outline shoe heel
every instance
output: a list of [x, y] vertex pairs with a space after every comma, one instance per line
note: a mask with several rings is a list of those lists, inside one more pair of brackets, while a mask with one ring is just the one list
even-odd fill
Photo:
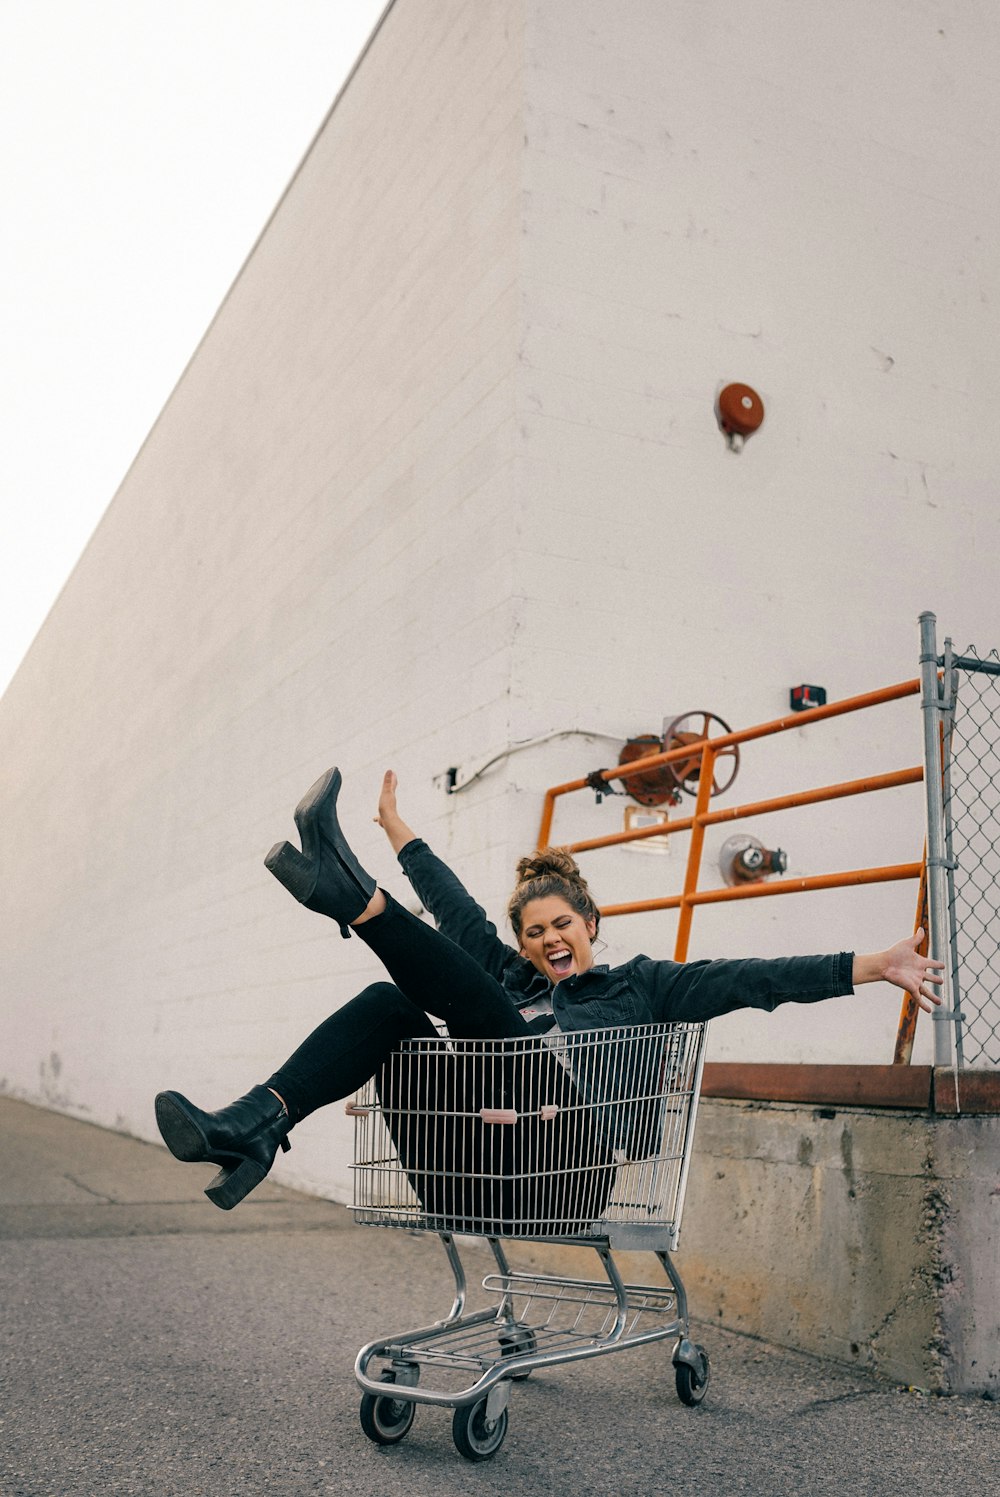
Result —
[[318, 875], [318, 863], [307, 858], [290, 843], [283, 841], [273, 847], [264, 860], [267, 868], [300, 903], [306, 903], [314, 891]]
[[245, 1158], [235, 1169], [221, 1169], [205, 1189], [206, 1196], [220, 1209], [229, 1210], [236, 1206], [266, 1178], [267, 1170], [258, 1162]]

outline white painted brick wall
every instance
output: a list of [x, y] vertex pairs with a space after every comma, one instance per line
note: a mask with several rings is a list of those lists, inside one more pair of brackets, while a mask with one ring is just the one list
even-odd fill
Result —
[[[517, 582], [526, 612], [515, 655], [516, 736], [578, 720], [623, 734], [657, 730], [664, 715], [709, 708], [739, 727], [786, 714], [790, 686], [812, 680], [842, 698], [917, 674], [917, 614], [931, 606], [959, 642], [1000, 638], [996, 583], [997, 201], [993, 186], [1000, 23], [957, 4], [814, 7], [761, 3], [539, 3], [529, 6], [521, 376], [518, 395], [523, 519]], [[696, 913], [691, 956], [879, 946], [912, 928], [914, 886], [898, 886], [773, 900]], [[920, 762], [920, 713], [913, 702], [748, 749], [730, 803]], [[787, 849], [794, 874], [916, 860], [922, 843], [922, 796], [909, 789], [710, 833], [707, 868], [728, 832], [746, 828]], [[894, 994], [868, 989], [846, 1004], [728, 1018], [713, 1027], [713, 1057], [890, 1061], [898, 1007]], [[589, 854], [585, 863], [603, 900], [678, 891], [686, 847], [665, 858], [624, 850]], [[716, 390], [734, 378], [758, 388], [768, 409], [764, 427], [738, 458], [727, 450], [712, 416]], [[553, 835], [569, 839], [617, 829], [622, 802], [595, 808], [563, 801]], [[608, 922], [616, 950], [669, 950], [672, 916]], [[610, 760], [563, 750], [557, 768], [525, 782], [526, 798]], [[929, 1059], [926, 1023], [917, 1049]]]
[[[564, 728], [623, 738], [688, 709], [713, 709], [738, 727], [784, 714], [790, 685], [809, 679], [839, 698], [916, 674], [918, 611], [931, 606], [959, 643], [996, 644], [996, 200], [993, 184], [1000, 21], [953, 3], [809, 8], [770, 3], [562, 0], [397, 0], [169, 402], [1, 706], [4, 1009], [0, 1086], [149, 1138], [153, 1091], [174, 1084], [212, 1106], [267, 1074], [312, 1026], [377, 973], [364, 948], [290, 902], [261, 866], [305, 786], [334, 759], [346, 770], [345, 824], [378, 876], [399, 888], [392, 856], [369, 821], [383, 766], [400, 771], [406, 812], [500, 916], [515, 856], [534, 841], [544, 788], [616, 759], [615, 742], [569, 737], [514, 755], [450, 801], [435, 778], [455, 764], [465, 779], [510, 742]], [[696, 915], [692, 955], [876, 946], [910, 928], [913, 889], [782, 898]], [[838, 723], [748, 751], [731, 801], [919, 761], [919, 712], [905, 703], [857, 730]], [[888, 1061], [898, 1003], [870, 989], [840, 1005], [723, 1020], [714, 1029], [714, 1056]], [[787, 848], [794, 873], [916, 859], [922, 831], [918, 791], [770, 819], [755, 831]], [[332, 1109], [299, 1131], [280, 1178], [344, 1195], [349, 1130]], [[609, 901], [679, 888], [681, 847], [666, 855], [622, 850], [587, 858], [598, 894]], [[726, 450], [711, 409], [720, 383], [749, 381], [767, 402], [767, 423], [739, 458]], [[609, 956], [672, 951], [670, 916], [608, 922]], [[556, 837], [591, 835], [620, 825], [622, 802], [561, 804]]]

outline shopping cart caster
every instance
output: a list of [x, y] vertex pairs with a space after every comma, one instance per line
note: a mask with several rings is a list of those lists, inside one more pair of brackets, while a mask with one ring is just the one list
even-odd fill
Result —
[[[509, 1384], [503, 1383], [495, 1386], [490, 1395], [475, 1404], [456, 1408], [453, 1420], [453, 1440], [460, 1454], [469, 1461], [478, 1462], [491, 1458], [499, 1449], [507, 1435], [508, 1419], [506, 1400], [509, 1395]], [[499, 1404], [495, 1414], [491, 1415], [489, 1407], [491, 1403]]]
[[[416, 1405], [412, 1400], [395, 1398], [388, 1394], [365, 1393], [362, 1397], [359, 1413], [361, 1426], [366, 1436], [376, 1444], [389, 1445], [400, 1442], [408, 1433], [414, 1421]], [[382, 1382], [391, 1383], [396, 1380], [391, 1372], [383, 1373]]]
[[[537, 1340], [534, 1330], [529, 1326], [512, 1321], [500, 1331], [498, 1338], [502, 1357], [515, 1357], [531, 1355], [537, 1350]], [[525, 1380], [531, 1375], [531, 1369], [511, 1372], [510, 1376], [512, 1380]]]
[[710, 1368], [708, 1355], [703, 1346], [684, 1341], [675, 1356], [674, 1364], [677, 1396], [687, 1406], [697, 1406], [705, 1396], [710, 1380]]

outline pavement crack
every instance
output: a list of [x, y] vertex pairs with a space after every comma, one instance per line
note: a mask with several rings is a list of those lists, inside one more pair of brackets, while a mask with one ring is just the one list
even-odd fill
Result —
[[825, 1407], [838, 1405], [861, 1399], [873, 1397], [884, 1396], [888, 1390], [884, 1388], [873, 1388], [869, 1389], [855, 1389], [832, 1397], [814, 1399], [802, 1405], [796, 1412], [800, 1415]]
[[102, 1192], [95, 1190], [77, 1177], [67, 1172], [63, 1172], [63, 1178], [81, 1190], [97, 1199], [107, 1204], [120, 1204], [116, 1199]]

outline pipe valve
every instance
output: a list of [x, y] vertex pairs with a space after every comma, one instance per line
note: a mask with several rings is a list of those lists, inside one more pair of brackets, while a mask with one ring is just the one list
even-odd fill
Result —
[[760, 882], [773, 875], [785, 873], [787, 866], [787, 854], [780, 849], [768, 849], [757, 839], [744, 833], [730, 837], [724, 844], [720, 853], [719, 866], [724, 882], [730, 886]]

